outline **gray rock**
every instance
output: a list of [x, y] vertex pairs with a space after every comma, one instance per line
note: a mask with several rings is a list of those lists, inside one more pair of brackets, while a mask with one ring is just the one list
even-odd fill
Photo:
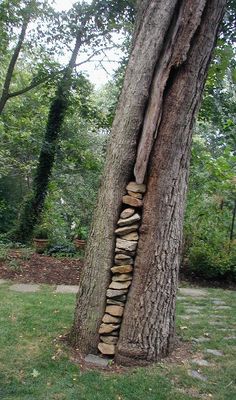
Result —
[[206, 366], [206, 367], [211, 365], [207, 360], [203, 359], [193, 359], [191, 362], [199, 366]]
[[229, 310], [233, 308], [229, 306], [218, 305], [220, 306], [215, 306], [214, 309], [219, 310]]
[[118, 220], [118, 226], [125, 226], [134, 224], [138, 222], [141, 218], [139, 214], [137, 213], [135, 213], [135, 214], [128, 218], [124, 219], [122, 218]]
[[65, 293], [76, 294], [78, 292], [79, 286], [75, 285], [58, 285], [55, 292], [58, 293]]
[[179, 292], [181, 295], [195, 297], [203, 297], [208, 295], [208, 293], [207, 291], [203, 289], [187, 288], [179, 288]]
[[200, 312], [197, 308], [191, 307], [193, 308], [188, 308], [186, 309], [186, 313], [191, 314], [199, 314]]
[[40, 285], [34, 284], [22, 284], [18, 283], [20, 284], [14, 284], [9, 287], [9, 289], [14, 291], [28, 293], [33, 293], [39, 291], [40, 287]]
[[103, 342], [101, 342], [98, 344], [98, 348], [100, 352], [104, 355], [114, 355], [115, 353], [115, 345], [113, 344], [107, 344]]
[[110, 359], [108, 358], [103, 358], [92, 354], [88, 354], [84, 359], [85, 362], [101, 367], [107, 367], [109, 365]]
[[209, 355], [210, 354], [217, 356], [223, 356], [223, 352], [219, 351], [220, 350], [210, 349], [206, 349], [206, 351]]
[[205, 382], [209, 379], [206, 376], [202, 375], [197, 371], [193, 370], [189, 371], [188, 370], [188, 375], [192, 377], [202, 381]]
[[119, 324], [121, 322], [121, 318], [108, 314], [105, 314], [102, 319], [103, 324], [104, 323], [113, 324]]
[[214, 303], [212, 304], [219, 305], [225, 305], [225, 302], [221, 300], [217, 300], [219, 299], [211, 301]]
[[229, 336], [227, 337], [222, 338], [225, 340], [236, 340], [236, 336]]
[[193, 338], [192, 340], [195, 342], [200, 343], [209, 342], [210, 340], [210, 338], [202, 337], [198, 337], [200, 338]]

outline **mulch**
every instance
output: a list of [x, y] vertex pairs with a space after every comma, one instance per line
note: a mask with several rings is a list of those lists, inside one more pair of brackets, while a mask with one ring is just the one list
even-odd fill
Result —
[[6, 260], [0, 262], [0, 278], [7, 279], [23, 283], [38, 283], [53, 284], [57, 285], [60, 284], [77, 285], [80, 279], [80, 275], [83, 263], [80, 259], [70, 258], [60, 258], [33, 253], [26, 260], [24, 257], [24, 253], [20, 250], [13, 250], [8, 252]]

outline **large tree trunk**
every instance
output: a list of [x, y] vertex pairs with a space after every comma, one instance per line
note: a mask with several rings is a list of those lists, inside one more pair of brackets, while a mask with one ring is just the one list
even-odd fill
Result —
[[175, 302], [182, 233], [183, 208], [187, 184], [189, 156], [193, 119], [199, 104], [208, 65], [225, 1], [212, 0], [195, 2], [194, 0], [172, 1], [146, 1], [141, 2], [134, 38], [134, 45], [126, 75], [123, 89], [113, 128], [104, 177], [99, 197], [98, 206], [88, 247], [85, 266], [78, 294], [72, 338], [82, 352], [95, 351], [99, 340], [98, 331], [105, 308], [106, 292], [109, 282], [114, 250], [114, 230], [119, 213], [125, 186], [132, 177], [134, 164], [136, 180], [141, 183], [145, 177], [148, 184], [144, 202], [143, 217], [134, 269], [134, 276], [125, 309], [117, 351], [117, 360], [127, 364], [135, 360], [153, 361], [166, 354], [170, 351], [174, 341], [174, 326]]

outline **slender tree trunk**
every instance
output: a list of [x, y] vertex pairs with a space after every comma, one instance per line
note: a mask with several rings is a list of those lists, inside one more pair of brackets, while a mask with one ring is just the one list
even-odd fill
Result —
[[58, 86], [55, 97], [50, 107], [46, 129], [45, 136], [42, 145], [35, 177], [33, 181], [33, 190], [32, 194], [25, 204], [21, 214], [17, 229], [13, 234], [14, 238], [22, 242], [26, 242], [31, 239], [35, 225], [40, 221], [40, 217], [43, 209], [45, 199], [47, 194], [48, 186], [53, 166], [58, 144], [58, 141], [66, 110], [68, 106], [68, 100], [71, 84], [71, 79], [72, 73], [81, 44], [81, 34], [78, 33], [74, 49], [70, 60], [63, 77]]
[[236, 199], [234, 202], [234, 206], [232, 212], [232, 220], [230, 232], [230, 241], [232, 241], [234, 237], [234, 230], [235, 224], [236, 208]]
[[82, 352], [96, 351], [98, 340], [98, 329], [104, 313], [106, 295], [114, 253], [114, 230], [119, 213], [125, 186], [132, 177], [134, 165], [136, 181], [141, 182], [146, 178], [147, 192], [144, 199], [143, 216], [134, 269], [134, 276], [125, 309], [116, 356], [118, 361], [126, 363], [154, 361], [167, 354], [173, 346], [175, 334], [175, 302], [182, 235], [182, 227], [184, 203], [187, 186], [192, 124], [199, 104], [207, 69], [224, 7], [225, 0], [204, 0], [196, 2], [192, 0], [172, 1], [147, 1], [142, 1], [136, 28], [134, 45], [127, 71], [123, 90], [114, 123], [103, 182], [88, 247], [85, 266], [77, 298], [74, 324], [71, 335], [72, 339]]
[[0, 115], [1, 115], [8, 100], [10, 96], [9, 92], [10, 90], [10, 86], [15, 67], [16, 64], [24, 41], [29, 21], [29, 18], [26, 18], [23, 22], [21, 30], [18, 41], [11, 58], [7, 71], [0, 100]]

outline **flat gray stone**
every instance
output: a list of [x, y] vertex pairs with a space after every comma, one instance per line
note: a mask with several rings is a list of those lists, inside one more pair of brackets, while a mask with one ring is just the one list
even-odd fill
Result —
[[229, 306], [220, 305], [218, 306], [214, 306], [214, 309], [219, 310], [224, 310], [228, 309], [228, 310], [233, 308]]
[[192, 339], [193, 341], [198, 343], [202, 343], [210, 341], [210, 338], [202, 337], [198, 337], [200, 338], [194, 338]]
[[215, 298], [212, 302], [214, 303], [212, 304], [219, 305], [225, 305], [226, 303], [224, 301], [216, 299]]
[[188, 316], [185, 315], [183, 315], [179, 317], [183, 320], [190, 320], [191, 318], [191, 316], [186, 315]]
[[195, 314], [199, 314], [200, 313], [199, 309], [195, 308], [187, 308], [186, 311], [187, 314], [193, 314], [191, 313]]
[[96, 355], [90, 354], [89, 354], [84, 358], [85, 362], [98, 366], [103, 367], [107, 367], [109, 365], [110, 359], [106, 358], [102, 358]]
[[194, 359], [192, 360], [191, 361], [191, 362], [199, 366], [206, 366], [206, 367], [211, 365], [207, 360], [203, 359]]
[[179, 288], [179, 292], [181, 295], [195, 297], [203, 297], [208, 295], [208, 292], [206, 290], [193, 288]]
[[65, 293], [76, 294], [78, 292], [79, 286], [75, 285], [58, 285], [56, 288], [55, 292], [58, 293]]
[[3, 284], [7, 283], [7, 280], [3, 279], [0, 279], [0, 284]]
[[227, 337], [222, 338], [225, 340], [236, 340], [236, 336], [229, 336]]
[[23, 292], [27, 293], [36, 292], [40, 289], [40, 285], [36, 284], [22, 284], [18, 283], [20, 284], [14, 284], [9, 287], [10, 290], [19, 292]]
[[189, 371], [188, 370], [188, 375], [192, 377], [202, 381], [205, 382], [209, 379], [206, 376], [202, 375], [197, 371], [193, 370]]
[[187, 298], [183, 296], [177, 296], [177, 300], [181, 301], [185, 301]]
[[215, 349], [206, 349], [206, 351], [209, 355], [210, 354], [217, 356], [223, 356], [223, 352], [220, 351]]

